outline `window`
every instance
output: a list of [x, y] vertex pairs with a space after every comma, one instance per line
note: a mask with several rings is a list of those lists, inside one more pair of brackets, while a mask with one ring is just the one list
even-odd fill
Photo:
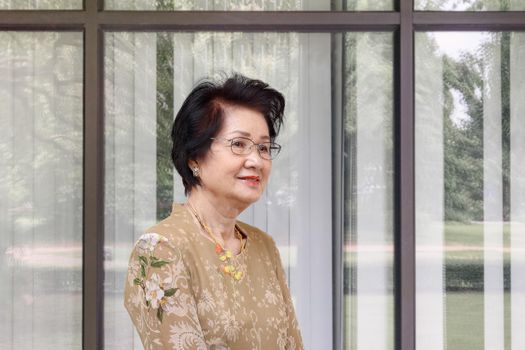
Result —
[[2, 228], [0, 236], [1, 265], [0, 278], [3, 282], [0, 288], [0, 302], [2, 313], [0, 331], [0, 348], [31, 348], [36, 344], [43, 348], [81, 348], [82, 316], [82, 235], [83, 223], [82, 162], [83, 144], [82, 125], [83, 53], [81, 32], [26, 32], [0, 31], [0, 68], [2, 75], [0, 86], [0, 124], [0, 221]]
[[416, 65], [416, 235], [417, 244], [416, 261], [418, 347], [439, 349], [519, 348], [525, 339], [516, 329], [525, 319], [521, 311], [523, 274], [521, 257], [522, 253], [523, 184], [519, 155], [522, 151], [523, 121], [517, 114], [522, 100], [517, 97], [523, 89], [523, 74], [520, 62], [522, 58], [524, 34], [519, 32], [418, 32], [415, 39]]
[[[332, 117], [335, 113], [330, 92], [336, 85], [343, 86], [342, 96], [354, 96], [357, 107], [346, 102], [339, 116], [333, 117], [340, 122], [336, 129], [351, 143], [357, 138], [345, 168], [358, 170], [344, 175], [353, 186], [344, 202], [361, 202], [348, 209], [348, 247], [357, 247], [378, 244], [386, 246], [392, 242], [392, 118], [392, 83], [393, 35], [389, 33], [275, 33], [210, 32], [179, 33], [107, 32], [105, 36], [106, 109], [105, 176], [105, 251], [116, 258], [105, 266], [106, 329], [115, 330], [106, 333], [106, 348], [118, 348], [126, 340], [128, 349], [134, 346], [131, 322], [119, 302], [122, 297], [127, 262], [132, 245], [145, 228], [168, 215], [174, 198], [183, 202], [184, 196], [181, 179], [174, 174], [170, 162], [170, 127], [176, 112], [198, 79], [235, 70], [247, 75], [259, 77], [284, 93], [287, 103], [286, 124], [278, 139], [284, 150], [274, 162], [270, 183], [264, 197], [241, 215], [240, 219], [272, 233], [280, 249], [306, 346], [310, 348], [331, 348], [332, 340], [325, 335], [332, 333], [332, 221], [331, 217], [332, 161]], [[350, 330], [354, 324], [366, 328], [372, 317], [390, 331], [379, 337], [369, 328], [367, 342], [376, 341], [393, 346], [392, 248], [374, 253], [351, 248], [345, 256], [346, 280], [359, 275], [352, 297], [345, 298]], [[334, 57], [344, 57], [340, 67], [334, 68]], [[359, 228], [351, 230], [350, 225], [357, 225], [355, 218], [359, 218]], [[379, 295], [368, 299], [370, 289]], [[378, 203], [371, 211], [368, 203]], [[382, 142], [377, 142], [377, 135], [382, 135]]]
[[[525, 128], [520, 113], [525, 87], [523, 62], [525, 18], [521, 2], [475, 1], [463, 2], [359, 1], [351, 2], [309, 1], [117, 1], [87, 0], [83, 3], [39, 1], [0, 1], [0, 204], [1, 310], [8, 310], [0, 322], [0, 347], [32, 349], [142, 349], [121, 303], [124, 277], [131, 246], [144, 229], [168, 214], [173, 201], [184, 201], [180, 180], [170, 165], [169, 130], [176, 111], [195, 82], [202, 77], [233, 70], [269, 81], [287, 97], [286, 122], [280, 141], [285, 148], [275, 163], [268, 192], [240, 218], [267, 231], [275, 238], [282, 255], [307, 349], [394, 350], [476, 348], [517, 350], [525, 347], [523, 285], [524, 173], [520, 161], [525, 153]], [[45, 337], [52, 331], [60, 337]]]

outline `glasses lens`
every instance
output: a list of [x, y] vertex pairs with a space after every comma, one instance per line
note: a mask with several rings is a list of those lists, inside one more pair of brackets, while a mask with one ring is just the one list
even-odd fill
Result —
[[231, 148], [233, 153], [241, 155], [244, 154], [248, 153], [250, 148], [250, 145], [248, 140], [243, 138], [235, 138], [231, 140]]
[[262, 158], [270, 160], [276, 157], [280, 150], [280, 146], [277, 144], [269, 142], [265, 143], [262, 143], [257, 145], [259, 153]]
[[270, 160], [276, 157], [279, 153], [281, 149], [281, 146], [275, 143], [269, 142], [259, 144], [255, 144], [252, 140], [245, 138], [240, 137], [231, 139], [231, 149], [233, 153], [240, 155], [245, 155], [250, 153], [252, 149], [252, 146], [256, 146], [259, 153], [261, 157], [265, 159]]
[[281, 146], [275, 143], [270, 143], [269, 146], [269, 153], [270, 159], [272, 159], [276, 157], [279, 153], [281, 149]]

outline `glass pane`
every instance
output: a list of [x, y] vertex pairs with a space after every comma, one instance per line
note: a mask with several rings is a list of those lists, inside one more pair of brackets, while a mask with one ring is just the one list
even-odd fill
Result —
[[[185, 201], [181, 179], [172, 168], [170, 130], [174, 115], [193, 86], [201, 78], [235, 70], [248, 76], [262, 79], [284, 93], [287, 100], [286, 124], [278, 139], [284, 149], [273, 163], [272, 176], [265, 196], [242, 214], [241, 219], [270, 233], [278, 244], [289, 280], [305, 343], [314, 348], [328, 348], [331, 344], [331, 306], [331, 235], [330, 192], [331, 164], [330, 159], [331, 107], [330, 102], [331, 34], [203, 33], [107, 33], [105, 37], [106, 53], [106, 192], [105, 245], [112, 260], [106, 262], [105, 344], [108, 349], [141, 348], [140, 341], [134, 336], [129, 317], [123, 307], [122, 295], [128, 259], [134, 241], [152, 224], [169, 215], [172, 203]], [[314, 247], [321, 261], [313, 265], [310, 256]], [[313, 209], [308, 196], [314, 196], [317, 205]], [[311, 150], [305, 153], [307, 145]]]
[[343, 157], [344, 177], [344, 322], [344, 348], [360, 350], [369, 349], [379, 350], [394, 349], [393, 249], [394, 226], [393, 205], [393, 90], [393, 36], [388, 33], [354, 33], [345, 35], [344, 42], [343, 110], [344, 122]]
[[[373, 156], [378, 168], [377, 185], [388, 187], [373, 196], [361, 199], [382, 201], [384, 224], [379, 233], [366, 239], [381, 241], [379, 252], [356, 260], [360, 262], [372, 257], [372, 263], [379, 266], [370, 271], [379, 274], [360, 284], [359, 292], [368, 293], [370, 283], [381, 281], [383, 288], [375, 289], [378, 307], [364, 300], [360, 305], [363, 318], [370, 307], [374, 320], [383, 320], [386, 324], [380, 329], [390, 333], [391, 289], [390, 207], [388, 196], [380, 194], [390, 191], [391, 131], [392, 99], [391, 85], [384, 81], [392, 76], [392, 34], [343, 34], [253, 33], [105, 33], [106, 108], [106, 185], [105, 250], [111, 260], [106, 261], [105, 308], [105, 344], [108, 349], [141, 349], [140, 342], [122, 305], [122, 296], [128, 259], [133, 243], [146, 228], [169, 214], [172, 202], [185, 202], [181, 180], [171, 166], [170, 129], [175, 113], [194, 84], [201, 78], [235, 70], [248, 76], [260, 78], [284, 93], [286, 100], [286, 114], [285, 125], [278, 139], [284, 149], [274, 162], [270, 182], [265, 196], [243, 213], [241, 219], [270, 233], [277, 242], [287, 274], [306, 348], [327, 349], [332, 348], [332, 195], [332, 120], [340, 120], [341, 92], [331, 95], [331, 91], [338, 90], [356, 76], [359, 82], [344, 89], [346, 100], [356, 95], [359, 102], [358, 113], [349, 111], [355, 106], [350, 101], [345, 113], [356, 122], [363, 115], [374, 118], [376, 126], [362, 129], [361, 152], [369, 145], [372, 132], [384, 132], [384, 144], [359, 155]], [[372, 93], [382, 98], [382, 103], [372, 108], [366, 105]], [[364, 216], [361, 233], [368, 229], [368, 212], [358, 212]], [[351, 55], [356, 49], [360, 54], [342, 64], [343, 58]], [[377, 338], [390, 339], [392, 335], [375, 333]], [[369, 68], [371, 60], [377, 64], [376, 68]], [[344, 79], [343, 72], [353, 75]], [[368, 329], [359, 329], [369, 336]]]
[[81, 10], [83, 7], [83, 0], [0, 0], [0, 10]]
[[358, 0], [349, 2], [341, 0], [307, 0], [303, 1], [289, 0], [217, 0], [210, 1], [198, 0], [183, 1], [179, 0], [161, 0], [157, 1], [143, 0], [105, 0], [105, 8], [108, 10], [148, 10], [171, 11], [211, 11], [215, 10], [220, 11], [338, 11], [342, 10], [347, 11], [390, 11], [394, 10], [394, 2], [391, 0]]
[[83, 123], [83, 51], [82, 32], [0, 32], [0, 107], [0, 220], [0, 281], [0, 311], [0, 349], [81, 349], [82, 329], [82, 209]]
[[525, 323], [525, 261], [523, 252], [525, 247], [525, 176], [521, 159], [525, 150], [525, 126], [522, 114], [525, 79], [523, 63], [525, 48], [525, 34], [513, 32], [461, 32], [416, 33], [416, 183], [417, 341], [418, 349], [519, 349], [525, 347], [525, 336], [522, 330]]
[[521, 11], [525, 10], [525, 0], [451, 0], [414, 0], [414, 10], [439, 11]]

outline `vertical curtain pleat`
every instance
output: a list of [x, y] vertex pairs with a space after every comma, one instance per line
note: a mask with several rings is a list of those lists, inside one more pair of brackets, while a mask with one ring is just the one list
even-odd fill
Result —
[[[156, 222], [156, 187], [157, 183], [156, 144], [156, 33], [108, 33], [105, 40], [106, 46], [106, 102], [105, 125], [106, 130], [105, 153], [106, 170], [105, 183], [106, 213], [105, 217], [106, 253], [110, 255], [105, 264], [105, 282], [112, 287], [111, 294], [107, 294], [105, 319], [106, 329], [105, 335], [108, 348], [142, 349], [139, 338], [132, 330], [131, 323], [121, 303], [122, 291], [124, 287], [126, 267], [133, 242], [150, 226]], [[120, 327], [123, 319], [128, 323], [129, 327]]]
[[[13, 94], [15, 73], [14, 66], [14, 43], [10, 33], [1, 32], [0, 37], [0, 52], [4, 53], [4, 58], [0, 65], [2, 77], [0, 81], [0, 124], [4, 127], [0, 127], [0, 194], [3, 198], [0, 202], [0, 225], [2, 234], [0, 234], [0, 249], [3, 254], [8, 247], [13, 247], [14, 240], [13, 227], [13, 216], [14, 200], [9, 193], [12, 181], [14, 164], [13, 151], [14, 122], [13, 118], [14, 102]], [[13, 258], [5, 257], [5, 264], [0, 265], [0, 279], [6, 283], [0, 283], [0, 309], [3, 310], [3, 315], [0, 319], [0, 347], [7, 348], [12, 347], [13, 317], [14, 297], [12, 283], [14, 277]]]
[[[331, 332], [331, 288], [331, 220], [329, 195], [331, 188], [330, 142], [330, 123], [318, 115], [330, 115], [330, 99], [328, 87], [330, 83], [330, 35], [311, 35], [251, 33], [175, 33], [174, 38], [174, 108], [175, 114], [195, 83], [205, 77], [224, 77], [233, 71], [268, 82], [273, 87], [284, 93], [287, 100], [285, 124], [277, 141], [284, 145], [283, 151], [274, 162], [269, 186], [263, 198], [242, 213], [240, 219], [271, 233], [280, 249], [306, 342], [330, 346], [331, 340], [325, 336]], [[174, 178], [175, 198], [182, 202], [184, 198], [180, 177], [175, 173]], [[320, 311], [315, 318], [311, 316], [312, 299], [324, 301], [316, 304]], [[314, 188], [325, 196], [313, 199], [311, 195]], [[318, 206], [312, 203], [322, 203], [324, 215], [315, 213]], [[319, 256], [314, 267], [311, 256]], [[318, 274], [311, 271], [324, 271]], [[308, 216], [312, 221], [304, 220]]]
[[392, 298], [389, 273], [393, 270], [387, 268], [391, 265], [392, 251], [391, 251], [393, 224], [388, 211], [392, 209], [392, 198], [386, 189], [391, 188], [388, 183], [392, 181], [389, 171], [392, 167], [391, 145], [392, 137], [391, 120], [393, 113], [390, 102], [392, 91], [390, 87], [385, 87], [385, 81], [389, 80], [379, 68], [384, 66], [383, 51], [392, 53], [391, 34], [367, 33], [356, 37], [356, 80], [356, 181], [357, 259], [356, 302], [357, 349], [361, 350], [373, 348], [379, 350], [388, 349], [391, 341], [386, 335], [390, 333], [388, 319], [389, 303]]
[[[0, 347], [31, 349], [43, 348], [66, 349], [79, 349], [81, 332], [82, 220], [82, 51], [81, 34], [72, 32], [2, 32], [0, 36], [2, 82], [0, 88], [2, 135], [0, 139], [0, 225], [2, 232], [0, 236], [0, 252], [5, 262], [0, 269], [0, 278], [3, 282], [0, 291], [0, 300], [6, 303], [2, 309]], [[58, 337], [48, 337], [51, 324]]]
[[[173, 45], [174, 49], [173, 56], [173, 103], [174, 119], [186, 97], [192, 89], [195, 80], [194, 73], [196, 63], [195, 58], [193, 42], [196, 34], [192, 33], [175, 33], [173, 36]], [[176, 171], [174, 171], [173, 186], [174, 202], [181, 203], [185, 202], [184, 188], [180, 177]]]
[[511, 271], [510, 275], [511, 283], [511, 350], [525, 349], [525, 225], [525, 166], [523, 161], [525, 153], [525, 120], [524, 116], [525, 106], [525, 70], [523, 64], [525, 60], [525, 33], [514, 32], [511, 36], [510, 55], [510, 150], [510, 176], [511, 200], [510, 211]]
[[416, 343], [416, 349], [435, 350], [443, 350], [445, 337], [444, 330], [444, 295], [445, 291], [444, 280], [444, 253], [443, 249], [444, 237], [444, 151], [443, 147], [444, 139], [444, 131], [443, 60], [433, 54], [429, 36], [425, 33], [415, 35], [416, 51], [415, 84], [416, 88], [415, 121], [415, 178], [416, 196], [415, 200], [416, 216], [416, 318], [417, 322]]
[[484, 56], [485, 82], [483, 92], [483, 195], [484, 217], [484, 258], [484, 333], [485, 349], [502, 349], [504, 345], [504, 300], [503, 277], [503, 182], [502, 173], [502, 134], [501, 75], [500, 35], [498, 39], [487, 46], [486, 58]]

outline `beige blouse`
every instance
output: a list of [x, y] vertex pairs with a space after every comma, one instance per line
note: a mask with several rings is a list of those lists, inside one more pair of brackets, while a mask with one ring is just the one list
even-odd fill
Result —
[[[240, 350], [303, 349], [301, 336], [276, 245], [270, 236], [254, 227], [237, 221], [237, 226], [247, 239], [245, 248], [239, 255], [221, 259], [213, 242], [201, 234], [192, 216], [185, 206], [176, 203], [169, 217], [147, 230], [136, 243], [130, 259], [125, 291], [125, 305], [146, 349], [225, 349]], [[232, 264], [234, 273], [227, 273]]]

